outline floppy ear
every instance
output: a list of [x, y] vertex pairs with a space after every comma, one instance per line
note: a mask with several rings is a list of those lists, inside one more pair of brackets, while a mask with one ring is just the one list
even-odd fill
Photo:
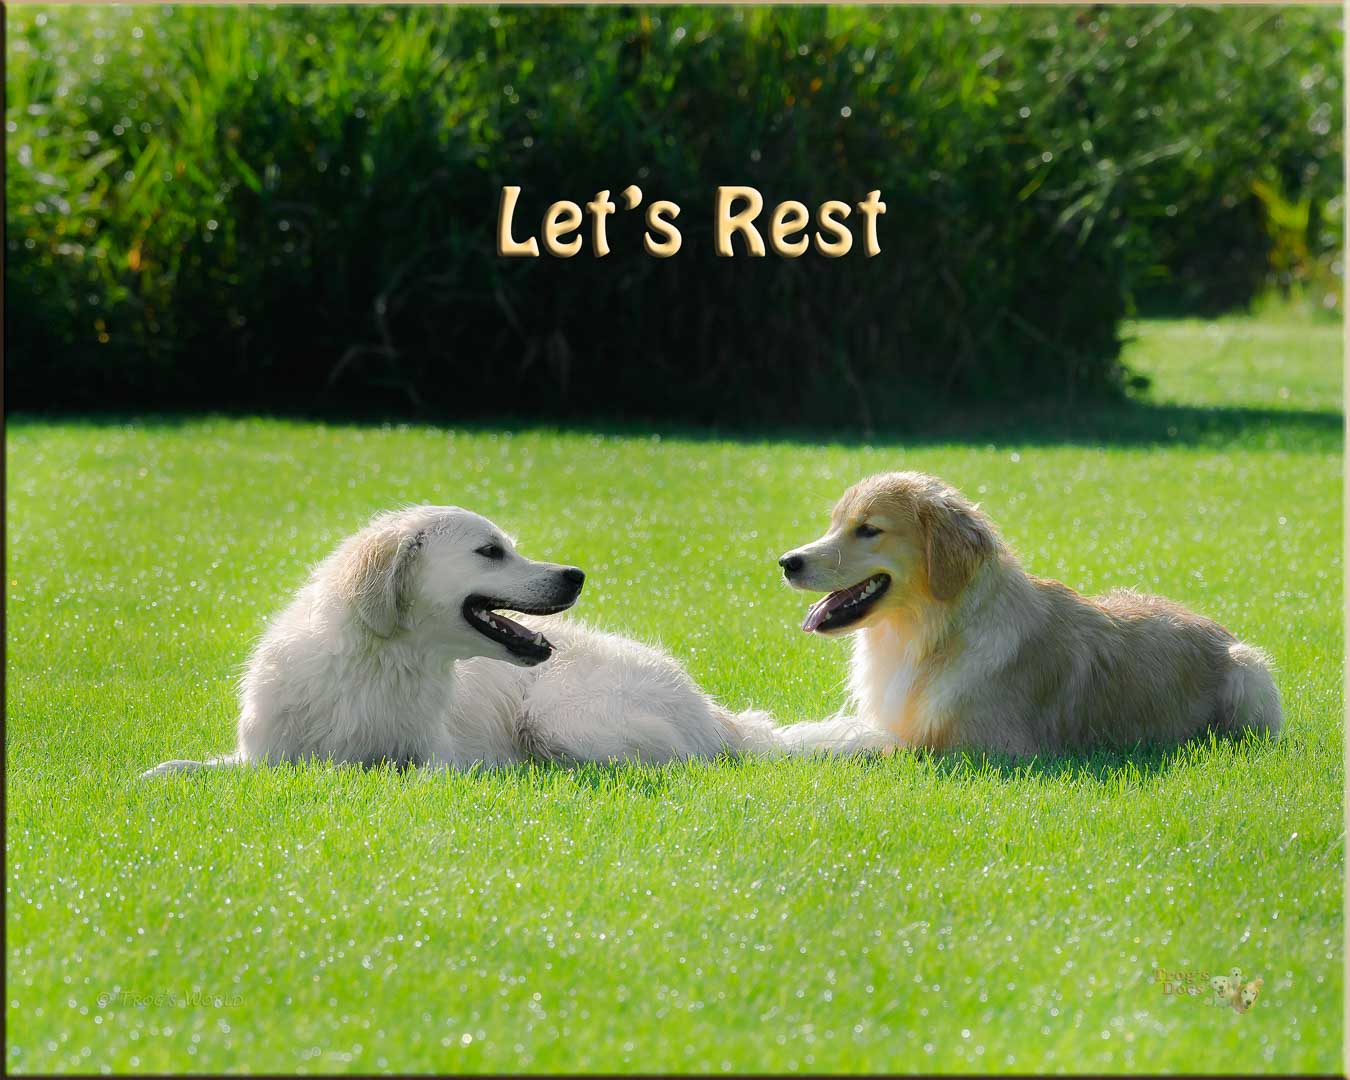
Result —
[[939, 495], [920, 503], [918, 515], [924, 542], [925, 558], [930, 590], [938, 600], [947, 601], [954, 599], [967, 585], [983, 561], [995, 554], [997, 543], [991, 524], [979, 510], [960, 499]]
[[411, 599], [410, 588], [415, 557], [426, 537], [420, 532], [410, 536], [377, 532], [361, 540], [352, 552], [345, 569], [344, 590], [358, 614], [372, 632], [381, 637], [391, 637], [399, 627], [405, 628]]

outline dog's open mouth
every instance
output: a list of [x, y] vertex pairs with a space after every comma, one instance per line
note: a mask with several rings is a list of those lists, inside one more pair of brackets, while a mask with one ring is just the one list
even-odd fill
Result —
[[890, 587], [890, 576], [881, 572], [851, 587], [831, 593], [810, 608], [801, 627], [808, 632], [828, 632], [843, 629], [861, 620], [875, 605]]
[[532, 664], [542, 663], [552, 655], [553, 646], [542, 633], [532, 630], [499, 613], [499, 609], [505, 608], [526, 615], [549, 615], [561, 612], [572, 606], [575, 601], [549, 606], [529, 607], [499, 599], [475, 595], [464, 600], [463, 613], [466, 621], [481, 634], [503, 646], [514, 655]]

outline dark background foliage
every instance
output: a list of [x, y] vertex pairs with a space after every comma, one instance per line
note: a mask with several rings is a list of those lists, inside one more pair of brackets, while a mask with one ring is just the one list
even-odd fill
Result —
[[[1120, 319], [1139, 310], [1209, 312], [1246, 304], [1270, 286], [1335, 305], [1342, 207], [1339, 14], [1335, 9], [1171, 8], [634, 9], [212, 8], [8, 9], [6, 382], [11, 408], [203, 407], [722, 421], [882, 420], [947, 403], [1120, 393], [1129, 378], [1117, 362]], [[767, 201], [857, 200], [879, 187], [887, 204], [878, 258], [718, 259], [711, 252], [712, 193], [719, 182], [758, 185]], [[507, 182], [524, 187], [517, 230], [536, 225], [549, 202], [639, 184], [647, 198], [679, 202], [683, 251], [664, 261], [641, 252], [641, 211], [612, 218], [610, 256], [504, 261], [493, 250], [499, 190]]]

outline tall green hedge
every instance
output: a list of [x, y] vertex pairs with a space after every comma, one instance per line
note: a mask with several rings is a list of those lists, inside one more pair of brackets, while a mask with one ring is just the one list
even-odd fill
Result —
[[[11, 407], [157, 406], [410, 409], [453, 414], [615, 415], [710, 420], [873, 422], [942, 400], [1113, 392], [1121, 387], [1116, 325], [1136, 303], [1240, 304], [1271, 279], [1333, 294], [1326, 253], [1339, 245], [1341, 132], [1338, 13], [1330, 10], [1180, 9], [197, 8], [7, 9], [7, 382]], [[712, 194], [718, 183], [756, 184], [768, 200], [856, 200], [879, 187], [888, 206], [878, 258], [717, 259], [710, 250]], [[641, 253], [639, 213], [616, 216], [609, 258], [502, 260], [493, 249], [500, 186], [522, 185], [521, 221], [536, 225], [548, 202], [630, 185], [680, 204], [684, 250], [665, 261]]]

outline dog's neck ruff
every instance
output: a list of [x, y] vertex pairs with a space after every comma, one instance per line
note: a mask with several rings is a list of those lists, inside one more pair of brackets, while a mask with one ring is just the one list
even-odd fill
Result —
[[859, 718], [871, 726], [885, 730], [911, 745], [927, 745], [932, 734], [922, 708], [923, 673], [937, 627], [930, 625], [931, 616], [924, 612], [913, 618], [907, 613], [889, 612], [856, 634], [850, 677], [851, 697]]
[[361, 673], [358, 677], [333, 678], [332, 690], [341, 694], [320, 722], [328, 729], [319, 741], [334, 748], [336, 758], [371, 763], [381, 759], [406, 763], [427, 762], [437, 742], [438, 724], [427, 720], [446, 716], [453, 696], [455, 656], [446, 654], [443, 646], [418, 634], [416, 629], [398, 631], [389, 639], [373, 635], [353, 613], [348, 623], [347, 636], [350, 643], [346, 662]]
[[948, 709], [943, 707], [944, 675], [956, 665], [959, 655], [979, 639], [981, 612], [994, 602], [1006, 583], [1002, 560], [996, 558], [983, 565], [952, 604], [929, 600], [909, 611], [890, 611], [856, 635], [850, 678], [851, 700], [859, 718], [912, 746], [942, 749], [953, 744], [956, 733], [950, 729]]

